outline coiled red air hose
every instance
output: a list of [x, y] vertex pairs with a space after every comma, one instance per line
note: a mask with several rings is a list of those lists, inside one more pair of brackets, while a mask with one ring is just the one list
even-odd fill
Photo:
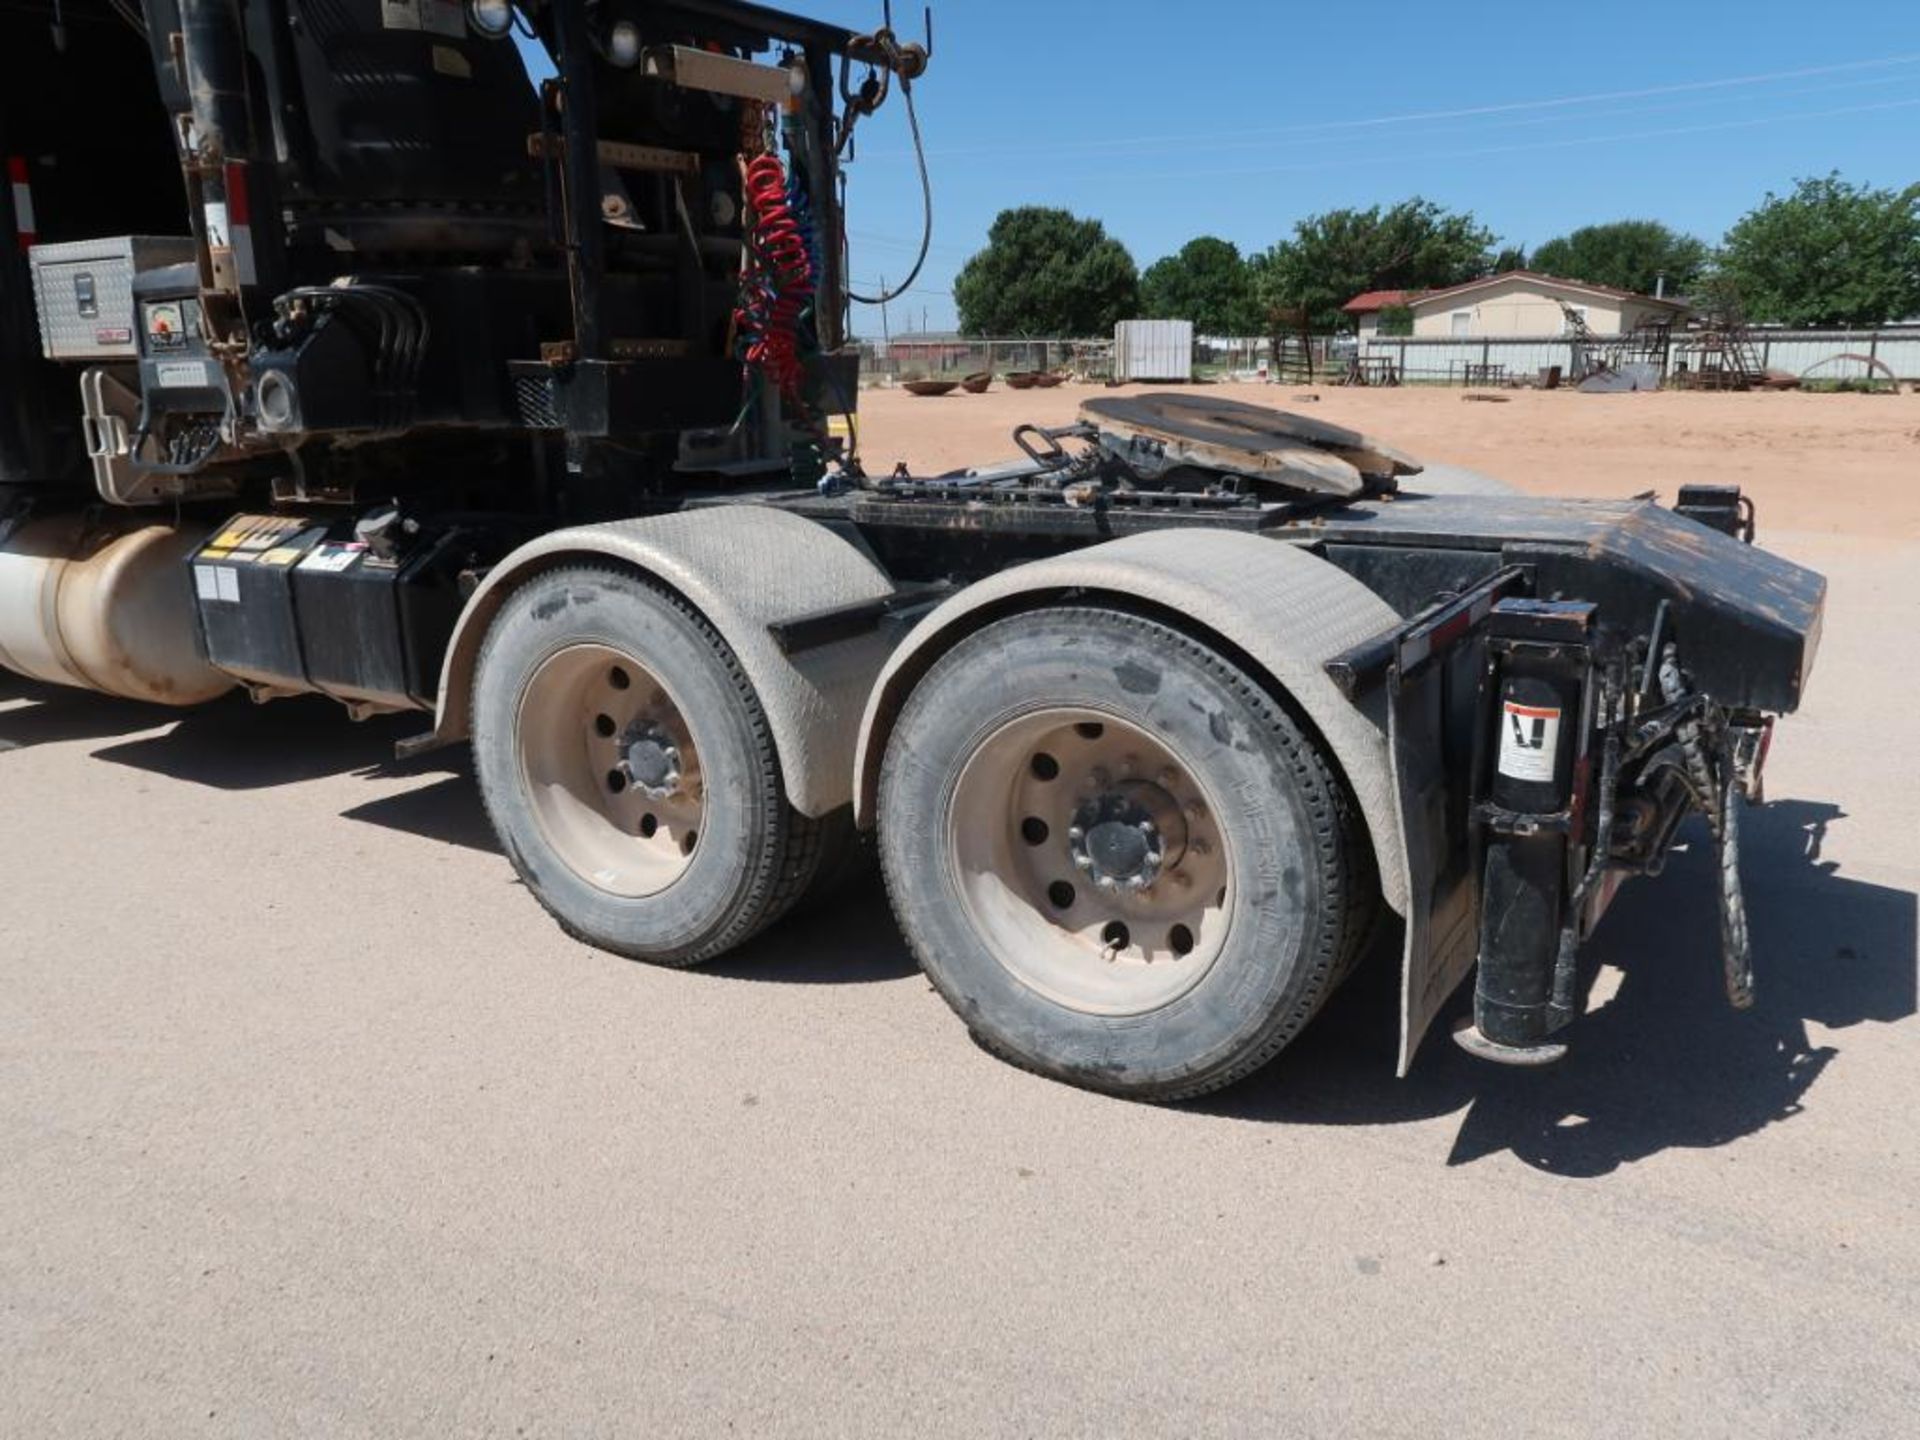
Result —
[[753, 244], [762, 273], [747, 283], [736, 321], [740, 335], [746, 340], [745, 360], [767, 374], [785, 397], [799, 399], [804, 372], [799, 350], [801, 319], [813, 296], [814, 278], [809, 239], [793, 214], [784, 167], [777, 155], [763, 153], [746, 162], [743, 188], [754, 219]]

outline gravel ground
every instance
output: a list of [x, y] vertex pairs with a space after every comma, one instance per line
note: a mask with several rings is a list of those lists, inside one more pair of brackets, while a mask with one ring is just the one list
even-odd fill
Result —
[[[221, 704], [184, 716], [0, 681], [0, 1435], [857, 1435], [1911, 1435], [1920, 1404], [1920, 1073], [1915, 991], [1920, 684], [1912, 668], [1920, 528], [1862, 500], [1920, 414], [1908, 401], [1832, 399], [1846, 411], [1800, 410], [1828, 467], [1808, 480], [1781, 441], [1657, 450], [1662, 486], [1738, 466], [1761, 473], [1763, 539], [1833, 577], [1831, 618], [1807, 709], [1781, 728], [1766, 807], [1747, 827], [1761, 1001], [1742, 1016], [1720, 1002], [1709, 872], [1697, 847], [1624, 895], [1594, 944], [1601, 964], [1571, 1058], [1554, 1072], [1517, 1075], [1474, 1063], [1438, 1038], [1394, 1081], [1391, 967], [1376, 964], [1268, 1071], [1205, 1104], [1154, 1110], [1066, 1090], [988, 1060], [915, 972], [875, 887], [703, 973], [651, 971], [568, 942], [518, 887], [491, 839], [459, 750], [402, 766], [389, 757], [403, 722], [352, 725], [325, 703]], [[1522, 441], [1521, 409], [1442, 398], [1402, 402], [1404, 427], [1376, 400], [1317, 411], [1527, 481], [1508, 450], [1555, 451], [1538, 427], [1566, 415], [1569, 469], [1604, 467], [1583, 403], [1652, 425], [1636, 400], [1721, 405], [1754, 397], [1538, 397]], [[952, 420], [880, 396], [867, 435], [937, 465]], [[1408, 434], [1444, 420], [1495, 429], [1493, 438]], [[1884, 428], [1845, 451], [1848, 410]]]

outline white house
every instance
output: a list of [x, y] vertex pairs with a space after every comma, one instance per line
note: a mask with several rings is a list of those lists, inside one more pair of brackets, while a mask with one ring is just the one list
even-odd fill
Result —
[[1569, 331], [1568, 309], [1583, 318], [1589, 332], [1603, 335], [1624, 333], [1657, 318], [1681, 319], [1688, 307], [1672, 300], [1520, 270], [1497, 274], [1445, 289], [1425, 292], [1375, 291], [1357, 296], [1342, 309], [1355, 316], [1362, 341], [1377, 334], [1380, 311], [1401, 306], [1412, 310], [1413, 336], [1437, 338], [1551, 337]]
[[1651, 320], [1682, 318], [1688, 309], [1682, 302], [1524, 271], [1511, 271], [1420, 295], [1410, 301], [1415, 337], [1495, 338], [1557, 336], [1572, 328], [1566, 314], [1569, 310], [1583, 318], [1589, 332], [1602, 335], [1626, 333]]

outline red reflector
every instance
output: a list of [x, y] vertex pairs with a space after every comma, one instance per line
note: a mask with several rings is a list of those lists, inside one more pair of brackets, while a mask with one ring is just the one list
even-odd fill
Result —
[[6, 159], [6, 167], [15, 219], [17, 240], [20, 250], [24, 252], [31, 248], [37, 240], [37, 223], [34, 213], [26, 157], [11, 154]]
[[247, 172], [245, 165], [238, 162], [230, 162], [225, 166], [226, 198], [229, 225], [235, 227], [250, 224]]

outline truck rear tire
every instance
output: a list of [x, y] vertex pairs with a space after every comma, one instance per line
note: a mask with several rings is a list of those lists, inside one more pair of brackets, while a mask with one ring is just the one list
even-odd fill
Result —
[[987, 1049], [1020, 1065], [1086, 1088], [1155, 1102], [1193, 1097], [1233, 1083], [1274, 1057], [1312, 1017], [1350, 965], [1379, 902], [1370, 853], [1354, 804], [1301, 723], [1254, 679], [1208, 646], [1158, 621], [1117, 610], [1059, 607], [1005, 618], [968, 637], [936, 663], [908, 698], [883, 762], [879, 802], [881, 861], [897, 915], [929, 978]]
[[846, 827], [839, 816], [813, 821], [788, 805], [766, 714], [732, 651], [714, 629], [679, 597], [613, 565], [582, 565], [541, 574], [510, 596], [490, 626], [479, 661], [472, 720], [474, 762], [486, 805], [504, 848], [521, 879], [568, 933], [590, 944], [651, 963], [685, 968], [716, 958], [772, 923], [804, 894]]

